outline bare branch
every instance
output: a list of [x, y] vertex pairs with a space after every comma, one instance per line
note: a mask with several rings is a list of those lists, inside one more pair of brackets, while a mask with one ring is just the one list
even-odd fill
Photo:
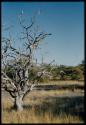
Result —
[[[35, 75], [35, 73], [33, 73], [33, 71], [35, 67], [33, 58], [34, 50], [37, 49], [41, 41], [42, 40], [51, 34], [46, 33], [42, 32], [38, 32], [38, 29], [35, 30], [34, 27], [35, 22], [36, 14], [32, 17], [30, 24], [31, 25], [24, 25], [24, 20], [22, 18], [23, 14], [23, 10], [21, 14], [19, 17], [19, 21], [20, 25], [22, 28], [23, 29], [22, 34], [23, 36], [20, 37], [20, 39], [23, 40], [25, 46], [23, 46], [19, 49], [17, 49], [19, 48], [14, 46], [14, 40], [12, 40], [12, 37], [9, 33], [9, 38], [3, 37], [2, 38], [2, 49], [3, 47], [2, 54], [2, 88], [3, 88], [15, 99], [16, 105], [20, 107], [21, 100], [23, 100], [25, 96], [26, 96], [28, 92], [32, 91], [34, 87], [38, 82], [42, 76], [46, 73], [45, 69], [41, 69], [40, 74], [38, 70]], [[52, 61], [51, 63], [48, 65], [51, 65]], [[23, 42], [21, 40], [21, 43], [20, 44]]]
[[14, 88], [16, 89], [16, 87], [13, 81], [3, 72], [2, 73], [2, 79], [7, 81], [8, 79], [9, 82], [13, 87]]
[[15, 92], [16, 91], [9, 90], [6, 85], [4, 88], [8, 93], [9, 91], [9, 93], [13, 99], [14, 98], [16, 97]]

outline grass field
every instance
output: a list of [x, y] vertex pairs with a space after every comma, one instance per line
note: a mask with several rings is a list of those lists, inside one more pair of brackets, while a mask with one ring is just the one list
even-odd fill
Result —
[[74, 85], [72, 84], [84, 85], [84, 81], [80, 81], [72, 80], [66, 80], [68, 81], [62, 80], [64, 81], [58, 80], [60, 81], [51, 81], [43, 83], [42, 82], [38, 84], [45, 84], [54, 85], [52, 84], [57, 85]]
[[[84, 93], [82, 91], [78, 90], [74, 91], [74, 92], [67, 90], [54, 90], [46, 91], [42, 90], [42, 91], [33, 90], [27, 95], [24, 101], [24, 111], [18, 112], [12, 110], [11, 108], [13, 104], [12, 105], [12, 100], [11, 100], [9, 95], [8, 94], [4, 94], [2, 97], [2, 123], [84, 123]], [[61, 82], [60, 82], [62, 84], [66, 84]], [[70, 84], [75, 84], [71, 82]], [[57, 84], [59, 83], [54, 82]]]

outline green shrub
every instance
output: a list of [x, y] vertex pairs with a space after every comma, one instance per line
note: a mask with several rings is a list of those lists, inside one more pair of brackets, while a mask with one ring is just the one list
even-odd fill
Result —
[[76, 74], [72, 74], [71, 76], [71, 80], [79, 80], [80, 78], [80, 76]]

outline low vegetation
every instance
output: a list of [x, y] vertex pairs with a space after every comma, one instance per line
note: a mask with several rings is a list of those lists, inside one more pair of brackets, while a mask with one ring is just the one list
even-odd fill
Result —
[[[34, 66], [30, 72], [29, 76], [31, 77], [29, 78], [35, 77], [37, 73], [39, 70], [40, 69], [44, 69], [46, 70], [46, 74], [42, 76], [39, 80], [41, 83], [45, 83], [48, 82], [46, 83], [50, 82], [48, 83], [59, 80], [63, 81], [61, 80], [65, 81], [63, 80], [70, 81], [77, 81], [77, 80], [81, 82], [82, 81], [84, 80], [84, 71], [85, 73], [84, 68], [84, 64], [82, 60], [82, 63], [76, 66], [72, 66], [58, 65], [49, 65], [44, 63], [39, 65], [34, 64]], [[9, 66], [6, 70], [7, 73], [9, 77], [12, 77], [12, 73], [13, 73], [12, 69], [10, 69]], [[61, 71], [64, 71], [64, 74], [61, 74]]]

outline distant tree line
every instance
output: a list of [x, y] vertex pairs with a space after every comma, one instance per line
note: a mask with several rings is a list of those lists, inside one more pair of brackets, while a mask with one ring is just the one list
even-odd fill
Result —
[[[46, 70], [45, 74], [41, 77], [39, 81], [42, 82], [47, 82], [51, 80], [51, 81], [62, 80], [84, 80], [85, 69], [84, 71], [85, 66], [84, 68], [85, 64], [83, 60], [81, 63], [82, 64], [80, 64], [76, 66], [72, 66], [58, 65], [60, 66], [56, 65], [49, 65], [45, 63], [43, 63], [39, 65], [38, 65], [34, 63], [34, 66], [32, 67], [28, 77], [31, 79], [35, 78], [36, 75], [39, 70], [40, 68], [41, 70], [44, 69]], [[13, 78], [14, 76], [15, 78], [14, 73], [14, 69], [12, 69], [8, 64], [5, 70], [9, 77]], [[39, 73], [40, 75], [40, 72]]]

